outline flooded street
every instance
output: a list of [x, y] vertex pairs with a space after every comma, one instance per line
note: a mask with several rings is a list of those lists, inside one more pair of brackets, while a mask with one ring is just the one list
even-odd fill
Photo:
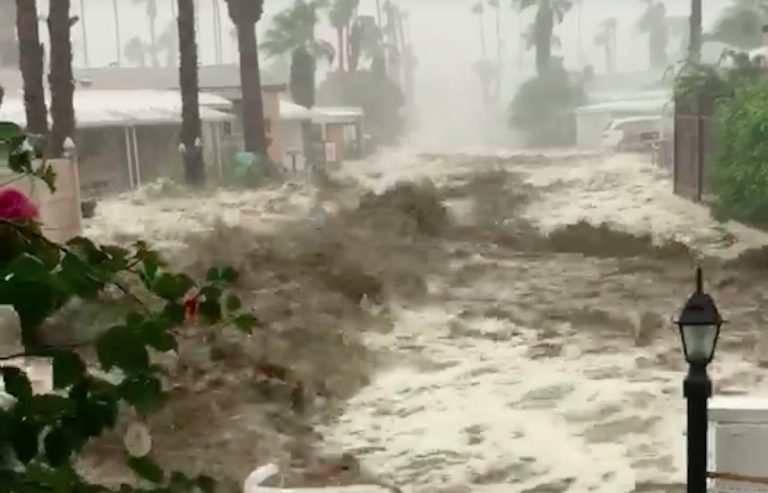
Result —
[[[352, 453], [365, 469], [405, 492], [677, 492], [684, 475], [684, 363], [672, 317], [693, 288], [693, 265], [704, 264], [708, 287], [728, 320], [712, 373], [717, 394], [761, 394], [768, 352], [760, 330], [764, 327], [763, 257], [757, 249], [768, 242], [766, 235], [737, 225], [718, 225], [704, 209], [672, 195], [670, 178], [641, 156], [471, 154], [429, 155], [394, 150], [364, 162], [353, 162], [313, 179], [301, 178], [274, 188], [249, 192], [217, 192], [201, 201], [145, 189], [144, 195], [104, 202], [89, 228], [95, 237], [121, 241], [147, 235], [169, 250], [190, 244], [189, 235], [216, 237], [220, 228], [239, 228], [256, 236], [210, 247], [198, 255], [246, 259], [252, 249], [271, 249], [237, 268], [258, 273], [279, 261], [304, 273], [329, 270], [320, 290], [353, 296], [370, 318], [351, 317], [351, 308], [327, 307], [315, 287], [285, 288], [285, 311], [302, 299], [305, 325], [353, 330], [376, 359], [369, 376], [344, 404], [317, 419], [324, 448]], [[350, 361], [326, 360], [327, 369], [346, 370]], [[322, 261], [307, 265], [305, 249]], [[135, 223], [118, 218], [146, 218]], [[376, 289], [359, 287], [376, 281]]]
[[[427, 302], [400, 303], [393, 309], [394, 329], [389, 333], [368, 336], [369, 344], [390, 356], [390, 365], [352, 400], [332, 430], [332, 441], [360, 455], [366, 465], [406, 491], [539, 492], [582, 491], [673, 491], [684, 475], [684, 401], [681, 394], [684, 366], [677, 336], [670, 319], [692, 288], [692, 261], [688, 258], [663, 258], [648, 241], [620, 242], [617, 236], [583, 228], [555, 246], [570, 253], [546, 252], [555, 241], [532, 242], [532, 246], [457, 242], [446, 246], [452, 253], [448, 271], [432, 277]], [[584, 157], [526, 164], [466, 157], [439, 158], [412, 168], [412, 179], [430, 178], [454, 186], [488, 166], [516, 173], [527, 187], [531, 202], [518, 212], [536, 229], [550, 233], [585, 220], [595, 225], [608, 221], [612, 230], [649, 235], [657, 243], [677, 240], [690, 247], [693, 256], [728, 257], [765, 239], [758, 233], [715, 225], [706, 212], [671, 195], [671, 181], [638, 157]], [[759, 393], [765, 370], [757, 368], [753, 327], [763, 320], [747, 287], [724, 289], [710, 288], [730, 320], [713, 373], [719, 391]], [[496, 226], [524, 236], [511, 209], [483, 211], [499, 215]], [[481, 203], [492, 198], [481, 193], [466, 199]], [[712, 270], [711, 281], [722, 273]], [[406, 179], [407, 170], [394, 181]]]

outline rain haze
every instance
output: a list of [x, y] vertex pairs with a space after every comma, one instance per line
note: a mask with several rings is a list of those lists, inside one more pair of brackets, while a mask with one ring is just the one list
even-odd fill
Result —
[[[137, 493], [149, 484], [218, 493], [682, 493], [691, 479], [691, 412], [681, 391], [686, 374], [709, 367], [716, 407], [763, 393], [768, 366], [764, 283], [768, 274], [768, 147], [763, 146], [768, 107], [766, 76], [768, 4], [704, 0], [699, 44], [691, 33], [692, 0], [266, 0], [252, 40], [253, 21], [231, 22], [228, 8], [245, 0], [71, 0], [70, 12], [55, 12], [47, 0], [17, 0], [18, 9], [0, 9], [0, 52], [0, 157], [0, 236], [0, 445], [0, 473], [26, 484], [53, 470], [71, 482], [70, 457], [79, 481]], [[721, 319], [702, 325], [694, 344], [674, 321], [693, 290], [696, 268], [703, 269], [703, 285], [728, 322], [717, 337]], [[721, 492], [741, 481], [768, 481], [756, 463], [724, 456], [710, 425], [709, 467], [732, 476], [711, 482]], [[38, 402], [7, 365], [25, 369], [35, 393], [50, 394], [51, 409], [29, 418]], [[31, 6], [36, 6], [42, 55], [38, 50]], [[52, 294], [28, 286], [50, 281]]]

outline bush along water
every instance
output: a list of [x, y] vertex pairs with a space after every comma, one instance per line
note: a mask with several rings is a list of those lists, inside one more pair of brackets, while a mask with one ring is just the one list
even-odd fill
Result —
[[[250, 334], [258, 321], [242, 309], [240, 300], [228, 291], [238, 280], [238, 272], [227, 266], [211, 268], [204, 279], [197, 280], [173, 270], [143, 241], [128, 247], [96, 244], [83, 236], [61, 245], [47, 240], [41, 231], [37, 209], [22, 193], [5, 186], [0, 199], [0, 305], [13, 307], [20, 321], [23, 353], [0, 357], [0, 370], [8, 403], [0, 406], [0, 493], [36, 492], [77, 493], [111, 491], [102, 485], [90, 484], [73, 465], [88, 442], [114, 428], [121, 413], [133, 407], [140, 415], [157, 410], [167, 401], [159, 366], [153, 363], [153, 354], [176, 351], [179, 332], [189, 323], [232, 327]], [[94, 340], [67, 347], [47, 345], [41, 334], [45, 325], [68, 305], [84, 299], [96, 303], [109, 297], [117, 298], [129, 308], [127, 315], [113, 325], [102, 329]], [[123, 484], [119, 492], [211, 492], [216, 484], [213, 478], [166, 471], [152, 460], [148, 450], [129, 452], [127, 462], [143, 488]], [[43, 179], [53, 187], [55, 176], [48, 165], [33, 166], [34, 151], [21, 134], [0, 134], [0, 143], [10, 150], [9, 165], [14, 172]], [[28, 374], [10, 361], [28, 357], [45, 358], [52, 364], [52, 390], [42, 393], [34, 391]], [[95, 349], [95, 357], [85, 357], [79, 346]]]
[[718, 149], [711, 174], [711, 182], [716, 198], [712, 211], [717, 219], [733, 219], [761, 226], [768, 226], [768, 83], [761, 80], [745, 80], [735, 88], [734, 97], [720, 100], [717, 111]]

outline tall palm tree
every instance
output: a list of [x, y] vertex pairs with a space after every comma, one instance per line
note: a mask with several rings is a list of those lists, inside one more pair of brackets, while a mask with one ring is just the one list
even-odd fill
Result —
[[16, 26], [19, 42], [19, 58], [24, 87], [24, 96], [26, 115], [26, 129], [30, 134], [39, 135], [46, 135], [48, 131], [47, 109], [46, 104], [43, 78], [44, 70], [44, 50], [39, 37], [39, 26], [36, 0], [16, 0]]
[[649, 50], [649, 59], [651, 68], [665, 68], [668, 62], [667, 47], [669, 38], [665, 4], [661, 1], [655, 0], [642, 0], [648, 5], [638, 22], [637, 27], [640, 31], [648, 34]]
[[473, 14], [477, 15], [479, 24], [479, 29], [481, 40], [482, 58], [484, 61], [487, 57], [487, 50], [485, 30], [484, 21], [484, 6], [482, 2], [478, 2], [473, 6], [472, 11]]
[[537, 72], [540, 76], [548, 72], [551, 67], [551, 52], [554, 39], [554, 28], [562, 22], [566, 13], [569, 11], [572, 5], [572, 0], [521, 0], [520, 9], [525, 10], [536, 5], [537, 10], [534, 22], [531, 27], [529, 42], [529, 46], [535, 47], [536, 53], [536, 64]]
[[363, 15], [355, 17], [350, 29], [348, 47], [348, 69], [353, 72], [357, 70], [360, 62], [363, 57], [373, 59], [383, 59], [386, 47], [384, 41], [383, 36], [377, 24], [376, 19], [372, 16]]
[[70, 18], [71, 0], [56, 0], [50, 2], [48, 22], [50, 45], [50, 63], [49, 82], [51, 94], [51, 108], [52, 126], [48, 142], [48, 152], [51, 157], [61, 157], [64, 152], [64, 144], [67, 139], [74, 139], [75, 125], [75, 117], [73, 101], [75, 89], [72, 62], [71, 28], [77, 19]]
[[122, 56], [122, 47], [120, 31], [119, 13], [118, 8], [118, 0], [112, 0], [114, 28], [115, 36], [116, 48], [116, 60], [117, 66], [121, 66]]
[[606, 68], [607, 72], [611, 73], [615, 72], [616, 66], [616, 42], [617, 18], [610, 18], [603, 21], [600, 25], [600, 30], [595, 38], [595, 44], [604, 47], [606, 58]]
[[139, 36], [133, 36], [126, 44], [125, 49], [125, 56], [128, 61], [140, 67], [147, 67], [147, 62], [146, 58], [147, 52], [146, 46]]
[[335, 50], [332, 44], [316, 37], [315, 30], [318, 20], [318, 11], [326, 5], [324, 0], [295, 0], [293, 6], [275, 15], [272, 25], [265, 35], [265, 40], [260, 47], [270, 56], [276, 56], [291, 53], [292, 59], [291, 78], [291, 92], [299, 98], [294, 100], [299, 104], [310, 107], [314, 104], [314, 78], [317, 59], [322, 57], [332, 63], [335, 56]]
[[223, 61], [222, 34], [221, 18], [220, 5], [219, 0], [211, 0], [212, 12], [213, 20], [212, 18], [213, 26], [214, 47], [215, 63], [220, 65]]
[[205, 182], [205, 168], [202, 149], [202, 130], [199, 102], [198, 60], [195, 25], [195, 5], [194, 0], [178, 0], [178, 15], [177, 20], [179, 39], [180, 60], [179, 69], [179, 77], [182, 101], [182, 121], [180, 149], [183, 155], [184, 162], [185, 180], [191, 186], [202, 186]]
[[149, 49], [152, 63], [152, 65], [156, 67], [160, 65], [159, 61], [157, 43], [157, 37], [156, 26], [158, 13], [156, 0], [134, 0], [134, 3], [146, 3], [146, 14], [148, 19], [150, 39]]
[[339, 71], [343, 73], [346, 72], [347, 51], [346, 48], [349, 36], [350, 25], [357, 9], [359, 5], [359, 0], [335, 0], [329, 12], [329, 21], [336, 31], [337, 37], [337, 43], [338, 63]]
[[14, 14], [14, 3], [7, 1], [0, 2], [0, 67], [14, 67], [18, 65], [19, 61], [19, 53], [16, 41], [14, 21], [16, 17]]
[[768, 22], [768, 0], [733, 0], [732, 4], [727, 7], [716, 22], [713, 32], [708, 36], [712, 39], [746, 50], [756, 48], [763, 44], [762, 31], [762, 26]]
[[260, 155], [266, 155], [268, 146], [264, 122], [264, 113], [261, 88], [260, 67], [256, 31], [256, 25], [263, 15], [263, 0], [227, 0], [228, 13], [237, 30], [240, 61], [240, 73], [242, 93], [242, 118], [245, 142], [245, 151]]
[[495, 10], [496, 46], [496, 70], [497, 74], [496, 81], [496, 93], [497, 101], [500, 102], [501, 98], [501, 82], [502, 50], [501, 27], [501, 6], [499, 0], [488, 0], [489, 5]]
[[689, 60], [693, 62], [699, 62], [701, 58], [702, 32], [702, 0], [691, 0], [690, 32], [689, 43]]

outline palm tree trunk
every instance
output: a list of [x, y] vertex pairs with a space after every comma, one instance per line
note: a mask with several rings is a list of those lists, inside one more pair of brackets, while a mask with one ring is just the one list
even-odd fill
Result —
[[485, 31], [483, 13], [478, 14], [480, 33], [481, 39], [482, 57], [484, 61], [487, 57], [487, 51]]
[[216, 64], [220, 64], [223, 63], [222, 37], [221, 32], [221, 18], [219, 0], [211, 0], [213, 20], [214, 54], [214, 59]]
[[255, 24], [245, 20], [237, 24], [238, 44], [240, 59], [240, 72], [242, 92], [242, 116], [246, 151], [267, 157], [267, 144], [265, 128], [258, 53]]
[[345, 72], [345, 55], [344, 32], [344, 27], [336, 27], [337, 35], [338, 55], [339, 70], [340, 74]]
[[501, 103], [502, 58], [501, 21], [501, 8], [499, 5], [496, 9], [496, 89], [496, 93], [497, 103]]
[[80, 0], [80, 21], [83, 43], [83, 59], [85, 67], [89, 67], [89, 62], [88, 45], [87, 36], [86, 21], [84, 0]]
[[116, 62], [119, 67], [121, 65], [122, 53], [122, 47], [120, 31], [119, 16], [117, 4], [117, 0], [113, 0], [113, 6], [114, 26], [116, 45]]
[[153, 67], [157, 67], [160, 65], [159, 61], [156, 29], [157, 11], [156, 0], [148, 0], [147, 11], [149, 23], [152, 64]]
[[689, 60], [693, 62], [699, 62], [701, 58], [702, 19], [702, 0], [691, 0], [690, 31]]
[[41, 135], [46, 135], [48, 131], [47, 111], [43, 79], [44, 70], [43, 61], [43, 47], [39, 40], [38, 14], [36, 6], [36, 0], [16, 0], [17, 17], [16, 21], [19, 44], [19, 58], [24, 87], [24, 96], [27, 124], [26, 129], [30, 134]]
[[74, 79], [72, 67], [72, 52], [70, 34], [71, 29], [70, 18], [70, 0], [56, 0], [50, 2], [48, 21], [50, 44], [50, 65], [49, 82], [51, 94], [51, 105], [52, 127], [48, 144], [48, 153], [50, 157], [61, 157], [64, 152], [64, 143], [67, 138], [74, 139], [75, 123], [75, 116], [73, 104], [74, 90]]
[[182, 102], [181, 146], [184, 162], [185, 180], [188, 185], [199, 186], [205, 184], [205, 169], [202, 152], [201, 120], [200, 116], [197, 53], [194, 0], [178, 0], [178, 14], [177, 21], [179, 37], [180, 63], [179, 74]]

